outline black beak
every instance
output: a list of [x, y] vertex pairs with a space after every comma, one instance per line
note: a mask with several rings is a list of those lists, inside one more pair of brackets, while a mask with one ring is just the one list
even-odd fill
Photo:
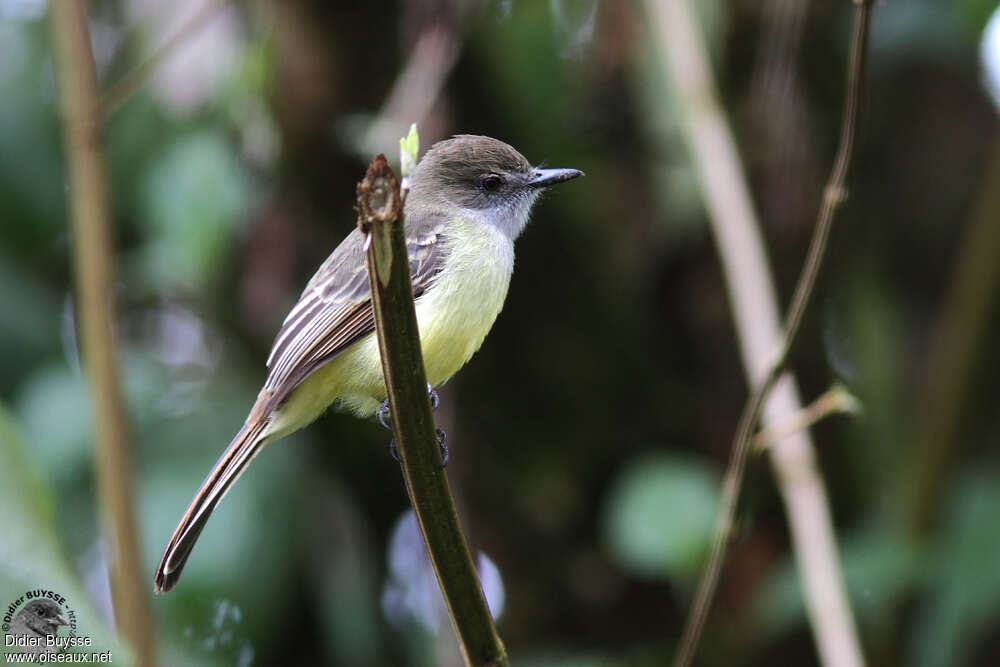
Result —
[[528, 187], [535, 188], [542, 188], [573, 179], [584, 175], [584, 172], [576, 169], [566, 168], [545, 169], [539, 168], [535, 168], [532, 172], [527, 183]]

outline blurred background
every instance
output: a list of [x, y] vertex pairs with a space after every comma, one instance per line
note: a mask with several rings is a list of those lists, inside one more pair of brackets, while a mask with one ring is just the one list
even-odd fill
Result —
[[[722, 275], [672, 87], [645, 3], [586, 0], [435, 0], [361, 3], [102, 0], [89, 3], [91, 35], [102, 89], [121, 93], [104, 129], [115, 230], [118, 355], [134, 449], [140, 548], [150, 584], [159, 553], [192, 494], [241, 423], [259, 388], [271, 339], [312, 272], [354, 224], [354, 188], [376, 151], [397, 159], [397, 138], [418, 121], [422, 147], [456, 133], [489, 134], [517, 146], [532, 162], [583, 169], [587, 176], [546, 194], [521, 240], [507, 306], [479, 354], [442, 392], [437, 417], [452, 446], [448, 474], [514, 665], [661, 665], [673, 654], [701, 564], [732, 434], [747, 392]], [[834, 513], [848, 590], [870, 665], [989, 665], [1000, 659], [1000, 412], [997, 408], [997, 265], [1000, 260], [1000, 159], [994, 94], [1000, 94], [1000, 32], [986, 30], [996, 0], [887, 0], [875, 8], [867, 91], [856, 162], [823, 275], [792, 363], [807, 403], [840, 382], [859, 401], [861, 414], [826, 418], [812, 430]], [[151, 600], [159, 650], [165, 664], [457, 665], [455, 638], [419, 565], [420, 543], [404, 516], [409, 502], [385, 432], [375, 423], [332, 414], [261, 455], [214, 514], [176, 590]], [[0, 602], [39, 586], [62, 592], [78, 612], [82, 631], [113, 645], [106, 561], [96, 505], [90, 408], [75, 341], [66, 174], [45, 0], [0, 0], [0, 489]], [[850, 2], [695, 2], [752, 192], [783, 304], [799, 272], [838, 137], [852, 9]], [[792, 560], [782, 504], [764, 457], [750, 463], [737, 530], [698, 659], [704, 665], [818, 664]], [[114, 86], [177, 34], [182, 35], [134, 90]], [[32, 544], [31, 559], [10, 544]]]

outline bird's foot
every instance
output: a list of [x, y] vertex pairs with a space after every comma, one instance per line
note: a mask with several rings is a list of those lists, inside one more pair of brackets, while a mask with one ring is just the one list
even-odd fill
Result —
[[387, 420], [390, 415], [390, 405], [387, 397], [381, 404], [376, 414], [378, 422], [386, 429], [391, 431], [392, 427], [387, 422]]
[[[442, 428], [435, 428], [442, 459], [441, 469], [446, 467], [449, 461], [450, 452], [447, 443], [447, 434]], [[390, 454], [397, 463], [401, 463], [396, 444], [393, 438], [389, 445]]]
[[[390, 416], [390, 404], [388, 398], [381, 403], [376, 415], [379, 422], [386, 430], [391, 430], [391, 426], [387, 422]], [[439, 407], [440, 400], [436, 391], [428, 381], [427, 386], [428, 394], [432, 411]]]
[[[442, 469], [448, 464], [450, 452], [447, 443], [447, 435], [445, 431], [437, 427], [435, 431], [442, 457]], [[387, 420], [390, 416], [390, 405], [387, 398], [381, 404], [376, 414], [378, 422], [386, 429], [391, 431], [392, 429]], [[432, 410], [436, 409], [440, 404], [440, 400], [437, 393], [432, 386], [428, 382], [428, 393], [430, 400]], [[400, 462], [395, 440], [392, 439], [389, 446], [390, 454], [396, 462]]]
[[436, 433], [442, 458], [442, 469], [446, 467], [449, 461], [449, 449], [447, 445], [447, 433], [442, 429], [437, 427]]

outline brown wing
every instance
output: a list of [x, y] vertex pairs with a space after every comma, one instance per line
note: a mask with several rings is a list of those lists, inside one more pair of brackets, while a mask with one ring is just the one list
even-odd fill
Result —
[[[270, 407], [276, 407], [300, 383], [313, 372], [362, 337], [375, 330], [361, 232], [355, 229], [337, 248], [314, 275], [279, 330], [267, 360], [268, 372], [263, 389], [271, 394]], [[418, 297], [426, 291], [443, 264], [446, 244], [442, 243], [446, 218], [437, 215], [406, 223], [407, 246], [414, 297]]]

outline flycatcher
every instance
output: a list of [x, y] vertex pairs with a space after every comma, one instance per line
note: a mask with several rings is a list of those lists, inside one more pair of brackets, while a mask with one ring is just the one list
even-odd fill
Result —
[[[477, 352], [503, 305], [514, 265], [514, 241], [527, 224], [533, 205], [544, 188], [582, 175], [581, 170], [535, 168], [512, 146], [485, 136], [461, 135], [435, 144], [415, 167], [405, 205], [405, 232], [419, 332], [427, 378], [432, 387], [443, 384]], [[386, 395], [372, 312], [362, 234], [355, 228], [319, 268], [282, 324], [268, 357], [266, 380], [245, 422], [199, 488], [168, 543], [153, 579], [158, 592], [173, 589], [196, 541], [214, 508], [254, 457], [267, 444], [312, 423], [330, 404], [363, 417], [375, 413]]]

